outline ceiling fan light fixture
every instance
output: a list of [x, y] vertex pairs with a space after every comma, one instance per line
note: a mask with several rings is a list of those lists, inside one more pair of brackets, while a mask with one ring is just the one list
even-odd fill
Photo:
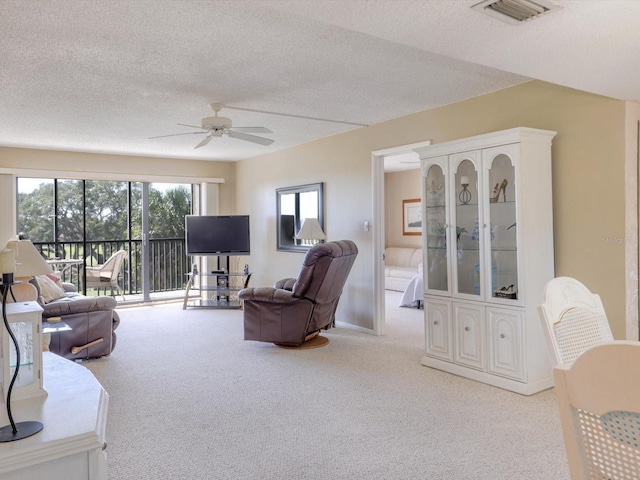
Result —
[[203, 129], [232, 128], [232, 120], [228, 118], [215, 116], [216, 117], [208, 117], [202, 118], [201, 123]]
[[481, 12], [510, 24], [519, 24], [537, 18], [561, 7], [547, 0], [487, 0], [470, 7], [473, 9]]

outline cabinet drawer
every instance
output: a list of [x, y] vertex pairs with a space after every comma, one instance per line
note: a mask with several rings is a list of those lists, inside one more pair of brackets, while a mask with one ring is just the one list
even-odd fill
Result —
[[519, 311], [495, 308], [487, 308], [488, 330], [488, 349], [489, 361], [488, 370], [492, 373], [519, 380], [524, 380], [522, 337], [522, 330], [521, 326], [525, 316]]
[[438, 300], [426, 299], [424, 307], [425, 323], [425, 353], [427, 355], [450, 361], [453, 361], [451, 325], [451, 302], [446, 300], [440, 301]]
[[454, 304], [454, 327], [455, 349], [455, 362], [459, 364], [482, 370], [485, 368], [484, 341], [485, 336], [484, 307], [462, 304]]

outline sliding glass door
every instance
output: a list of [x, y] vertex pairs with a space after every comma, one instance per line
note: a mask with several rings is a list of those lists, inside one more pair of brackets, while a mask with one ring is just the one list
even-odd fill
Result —
[[168, 292], [184, 289], [187, 279], [186, 275], [189, 270], [189, 263], [185, 253], [185, 216], [192, 212], [192, 189], [190, 184], [150, 183], [148, 187], [148, 208], [142, 210], [148, 212], [148, 241], [147, 245], [150, 273], [150, 299], [157, 299], [166, 296]]

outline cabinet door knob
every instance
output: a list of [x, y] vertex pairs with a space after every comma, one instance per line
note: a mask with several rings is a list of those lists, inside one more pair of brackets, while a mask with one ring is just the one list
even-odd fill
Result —
[[435, 322], [434, 320], [434, 325], [438, 325], [439, 323], [440, 322], [436, 320]]
[[503, 334], [500, 334], [500, 338], [506, 338], [506, 336], [503, 332]]
[[467, 326], [467, 328], [466, 326], [464, 330], [466, 331], [470, 331], [470, 327]]

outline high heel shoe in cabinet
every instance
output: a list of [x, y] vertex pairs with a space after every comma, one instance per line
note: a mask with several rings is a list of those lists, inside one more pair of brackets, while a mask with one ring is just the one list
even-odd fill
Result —
[[501, 192], [503, 193], [503, 202], [506, 202], [506, 188], [508, 184], [508, 180], [507, 179], [503, 179], [502, 183], [496, 185], [493, 192], [493, 196], [491, 197], [490, 198], [490, 203], [497, 203]]

